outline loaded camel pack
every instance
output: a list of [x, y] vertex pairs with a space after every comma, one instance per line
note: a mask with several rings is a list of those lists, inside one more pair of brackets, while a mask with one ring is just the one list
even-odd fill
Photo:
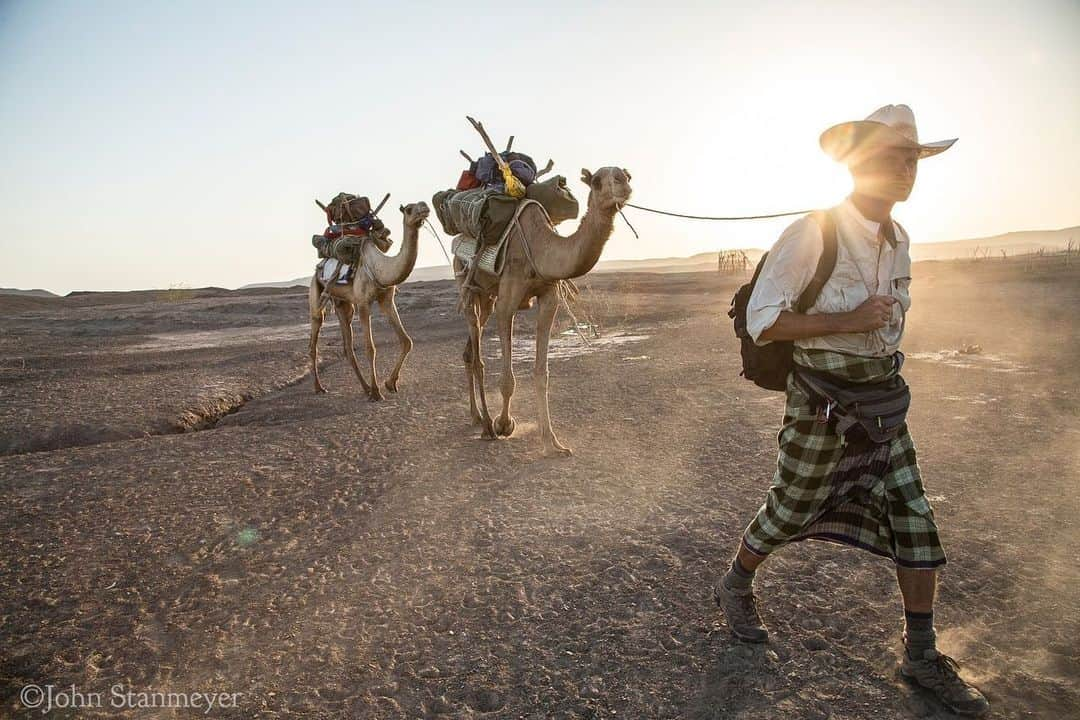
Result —
[[[586, 210], [577, 229], [566, 237], [555, 231], [555, 223], [578, 216], [578, 205], [561, 177], [526, 183], [510, 164], [516, 159], [531, 168], [526, 160], [496, 151], [481, 124], [468, 118], [484, 140], [501, 179], [501, 187], [480, 187], [437, 194], [433, 200], [445, 230], [454, 235], [453, 270], [460, 289], [459, 306], [470, 335], [463, 353], [472, 419], [486, 440], [513, 435], [517, 423], [511, 413], [511, 403], [516, 384], [512, 359], [515, 314], [536, 302], [536, 346], [533, 375], [537, 397], [539, 439], [545, 453], [569, 455], [572, 451], [562, 444], [552, 428], [548, 402], [548, 349], [555, 313], [574, 287], [572, 281], [593, 269], [614, 229], [614, 218], [631, 197], [630, 173], [620, 167], [602, 167], [594, 173], [583, 168], [581, 179], [589, 188]], [[494, 419], [488, 410], [485, 387], [485, 362], [479, 345], [484, 326], [493, 314], [496, 318], [501, 349], [500, 389], [503, 409]], [[485, 174], [478, 160], [474, 173], [471, 159], [469, 172], [462, 176], [468, 186]], [[499, 223], [491, 209], [504, 207], [506, 219]]]
[[372, 242], [384, 253], [391, 246], [390, 232], [376, 215], [390, 198], [388, 193], [377, 208], [373, 209], [367, 197], [341, 192], [334, 197], [328, 205], [316, 199], [316, 203], [326, 214], [327, 227], [321, 235], [312, 235], [312, 244], [316, 249], [319, 257], [318, 272], [327, 285], [340, 284], [345, 285], [351, 281], [353, 273], [362, 262], [362, 248], [364, 243]]
[[452, 246], [454, 256], [463, 262], [465, 276], [458, 310], [464, 310], [476, 289], [474, 279], [478, 270], [496, 276], [501, 273], [507, 240], [516, 217], [530, 204], [538, 205], [546, 214], [552, 226], [577, 217], [579, 212], [578, 202], [569, 189], [564, 176], [556, 175], [544, 181], [538, 179], [554, 168], [551, 160], [540, 170], [528, 154], [512, 151], [514, 136], [510, 137], [505, 150], [498, 153], [482, 124], [470, 117], [469, 121], [481, 136], [488, 151], [476, 161], [463, 151], [459, 151], [470, 165], [462, 173], [455, 188], [436, 193], [433, 198], [433, 205], [445, 232], [455, 237]]
[[[378, 207], [372, 209], [367, 198], [340, 192], [328, 205], [315, 200], [326, 215], [328, 226], [325, 232], [311, 239], [321, 259], [316, 267], [309, 290], [309, 310], [311, 325], [309, 349], [315, 392], [327, 392], [320, 381], [318, 362], [318, 340], [326, 307], [331, 304], [337, 314], [346, 356], [365, 392], [371, 400], [383, 400], [376, 372], [376, 353], [371, 326], [372, 306], [377, 302], [397, 336], [401, 347], [400, 355], [384, 387], [396, 393], [401, 371], [413, 345], [401, 321], [395, 302], [397, 286], [407, 279], [416, 263], [419, 227], [427, 220], [429, 209], [424, 202], [401, 206], [404, 227], [401, 244], [396, 255], [385, 254], [391, 244], [389, 231], [376, 215], [390, 197], [385, 197]], [[352, 321], [355, 314], [359, 316], [362, 342], [366, 346], [370, 383], [361, 371], [353, 346]]]

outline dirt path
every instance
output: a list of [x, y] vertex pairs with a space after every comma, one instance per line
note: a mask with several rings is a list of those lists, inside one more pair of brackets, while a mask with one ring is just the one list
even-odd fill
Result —
[[[1, 523], [9, 547], [0, 563], [0, 712], [20, 717], [18, 690], [29, 681], [107, 691], [117, 681], [141, 690], [243, 692], [239, 709], [214, 711], [212, 717], [432, 717], [829, 718], [950, 717], [939, 706], [896, 680], [902, 614], [889, 565], [864, 553], [813, 542], [787, 549], [764, 566], [759, 589], [774, 641], [762, 648], [735, 643], [719, 621], [708, 593], [768, 484], [782, 399], [738, 379], [738, 352], [722, 313], [731, 285], [706, 274], [656, 281], [646, 276], [597, 280], [598, 291], [618, 290], [624, 305], [604, 307], [616, 332], [636, 339], [553, 361], [551, 403], [557, 431], [577, 455], [567, 460], [540, 457], [529, 367], [518, 367], [517, 434], [506, 441], [480, 442], [468, 424], [458, 329], [435, 305], [419, 303], [404, 314], [417, 342], [400, 394], [376, 405], [363, 399], [350, 368], [334, 360], [324, 372], [329, 396], [314, 396], [306, 380], [262, 392], [208, 431], [141, 438], [0, 458]], [[911, 422], [950, 560], [940, 586], [939, 641], [982, 684], [999, 718], [1066, 717], [1079, 713], [1080, 573], [1073, 558], [1080, 463], [1076, 383], [1048, 384], [1002, 342], [966, 364], [925, 332], [904, 372], [916, 392]], [[662, 312], [647, 309], [662, 289], [669, 304]], [[379, 362], [391, 363], [395, 350], [383, 342]], [[160, 709], [131, 717], [172, 717]]]

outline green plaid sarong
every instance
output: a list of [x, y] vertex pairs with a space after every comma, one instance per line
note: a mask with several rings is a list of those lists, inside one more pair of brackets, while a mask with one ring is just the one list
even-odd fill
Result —
[[[946, 563], [931, 508], [924, 491], [912, 441], [906, 424], [891, 442], [883, 472], [863, 474], [859, 482], [833, 483], [833, 470], [852, 447], [828, 424], [819, 422], [807, 395], [789, 377], [784, 422], [778, 436], [779, 452], [776, 472], [764, 504], [743, 534], [743, 545], [756, 555], [765, 556], [786, 543], [807, 539], [820, 539], [852, 545], [893, 560], [901, 567], [931, 569]], [[795, 348], [795, 360], [799, 365], [829, 372], [850, 382], [874, 382], [886, 379], [895, 372], [892, 358], [868, 358], [828, 351]]]

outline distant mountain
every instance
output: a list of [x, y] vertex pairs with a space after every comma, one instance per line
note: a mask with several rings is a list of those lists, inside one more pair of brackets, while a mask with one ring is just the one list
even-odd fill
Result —
[[977, 250], [981, 253], [989, 250], [991, 255], [1000, 256], [1002, 250], [1009, 256], [1033, 253], [1042, 250], [1053, 252], [1064, 250], [1071, 239], [1075, 248], [1080, 247], [1080, 225], [1057, 230], [1035, 231], [1017, 231], [988, 237], [930, 243], [913, 243], [911, 250], [912, 259], [916, 261], [927, 260], [943, 260], [959, 258], [972, 258]]
[[237, 290], [243, 290], [261, 288], [287, 288], [297, 286], [307, 287], [310, 283], [311, 275], [288, 281], [255, 283], [241, 286]]
[[[454, 279], [449, 266], [428, 266], [430, 267], [415, 268], [406, 282], [429, 281], [449, 279]], [[255, 288], [283, 288], [297, 286], [308, 287], [311, 281], [311, 274], [288, 281], [259, 283], [245, 285], [239, 288], [241, 290]]]
[[[635, 260], [622, 260], [600, 261], [592, 272], [648, 272], [665, 273], [707, 271], [717, 270], [718, 264], [718, 252], [708, 252], [682, 258], [677, 257]], [[745, 254], [752, 265], [757, 263], [764, 251], [757, 249], [744, 249]]]
[[44, 289], [36, 289], [26, 290], [11, 288], [0, 288], [0, 294], [7, 295], [14, 295], [36, 297], [60, 297], [57, 295]]
[[[911, 252], [914, 261], [972, 258], [977, 250], [982, 253], [988, 250], [992, 256], [999, 256], [1003, 250], [1010, 256], [1042, 251], [1055, 252], [1065, 249], [1070, 240], [1074, 240], [1074, 248], [1080, 246], [1080, 225], [1057, 230], [1012, 232], [989, 237], [930, 243], [914, 243]], [[688, 257], [654, 258], [649, 259], [600, 261], [593, 272], [687, 272], [716, 270], [718, 262], [718, 252], [708, 252]], [[453, 279], [449, 267], [440, 265], [415, 269], [407, 282]], [[239, 289], [262, 288], [282, 288], [296, 286], [308, 286], [310, 279], [308, 275], [290, 281], [260, 283], [245, 285]], [[764, 250], [760, 249], [745, 249], [750, 264], [756, 264]]]

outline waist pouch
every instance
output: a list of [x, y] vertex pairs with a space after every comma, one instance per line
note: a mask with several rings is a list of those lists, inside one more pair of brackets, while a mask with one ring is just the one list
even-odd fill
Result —
[[911, 399], [909, 386], [898, 372], [886, 379], [878, 382], [855, 383], [839, 379], [827, 372], [812, 370], [796, 364], [794, 371], [794, 381], [811, 399], [811, 403], [828, 405], [828, 414], [835, 419], [837, 431], [850, 441], [866, 438], [875, 443], [889, 442], [897, 436], [904, 425]]

